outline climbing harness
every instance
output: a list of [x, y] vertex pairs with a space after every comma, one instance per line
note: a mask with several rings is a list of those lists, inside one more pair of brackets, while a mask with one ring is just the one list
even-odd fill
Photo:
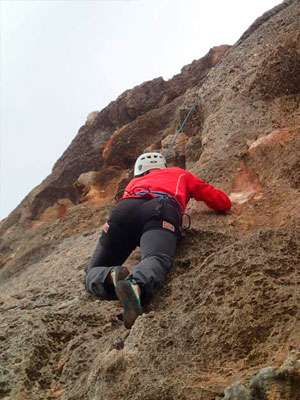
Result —
[[119, 203], [123, 198], [124, 193], [127, 193], [130, 198], [131, 194], [129, 191], [128, 191], [124, 189], [123, 189], [119, 191], [114, 195], [116, 196], [114, 196], [116, 203]]
[[131, 193], [124, 189], [119, 191], [115, 196], [115, 199], [117, 203], [121, 201], [125, 192], [130, 196], [135, 197], [137, 196], [143, 198], [153, 198], [152, 195], [156, 197], [163, 198], [168, 200], [174, 204], [178, 212], [181, 222], [181, 229], [186, 230], [190, 228], [191, 223], [191, 219], [189, 215], [184, 212], [181, 204], [178, 199], [171, 195], [165, 192], [153, 191], [144, 186], [136, 186]]
[[154, 195], [157, 197], [164, 198], [174, 202], [174, 203], [182, 215], [182, 213], [183, 211], [181, 203], [173, 196], [167, 193], [163, 192], [156, 191], [152, 191], [148, 189], [143, 191], [141, 191], [135, 192], [136, 188], [134, 188], [133, 192], [134, 196], [140, 196], [146, 198], [150, 196], [152, 198], [151, 194], [152, 195]]

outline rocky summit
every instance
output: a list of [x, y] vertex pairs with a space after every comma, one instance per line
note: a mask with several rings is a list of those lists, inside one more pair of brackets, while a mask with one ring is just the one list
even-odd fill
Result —
[[[21, 203], [0, 225], [1, 244], [0, 275], [0, 398], [23, 400], [49, 399], [132, 400], [300, 400], [300, 35], [300, 0], [286, 0], [256, 20], [233, 47], [225, 45], [213, 48], [202, 58], [183, 68], [180, 74], [167, 81], [157, 78], [126, 91], [104, 109], [90, 114], [71, 144], [54, 166], [52, 173], [24, 199]], [[84, 269], [95, 248], [102, 226], [114, 204], [114, 195], [130, 180], [136, 157], [146, 149], [165, 152], [194, 101], [196, 93], [201, 98], [168, 157], [169, 164], [183, 167], [230, 195], [234, 207], [228, 214], [219, 214], [194, 201], [190, 202], [187, 211], [192, 220], [192, 227], [185, 232], [178, 248], [175, 264], [166, 282], [129, 331], [120, 320], [122, 308], [118, 301], [103, 301], [86, 293], [83, 286]], [[138, 261], [140, 256], [138, 248], [125, 263], [130, 270]]]

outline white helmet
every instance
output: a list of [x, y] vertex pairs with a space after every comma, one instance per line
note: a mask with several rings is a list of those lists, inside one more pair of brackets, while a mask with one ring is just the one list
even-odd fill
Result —
[[154, 152], [151, 153], [145, 153], [141, 155], [140, 155], [136, 161], [134, 169], [134, 176], [137, 176], [143, 174], [143, 173], [152, 169], [162, 169], [167, 167], [166, 160], [160, 153]]

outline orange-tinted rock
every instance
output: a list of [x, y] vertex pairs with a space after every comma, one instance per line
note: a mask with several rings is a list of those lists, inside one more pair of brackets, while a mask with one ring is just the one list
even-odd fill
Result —
[[79, 201], [83, 202], [95, 200], [102, 198], [112, 199], [118, 190], [120, 183], [123, 179], [127, 177], [127, 173], [120, 168], [110, 167], [97, 172], [93, 171], [81, 175], [74, 184], [79, 194]]
[[[181, 74], [166, 82], [159, 78], [124, 93], [104, 110], [92, 115], [55, 166], [52, 174], [27, 197], [9, 218], [1, 223], [0, 258], [0, 344], [1, 372], [0, 397], [36, 400], [41, 398], [135, 400], [145, 399], [214, 400], [239, 394], [273, 400], [280, 394], [286, 400], [299, 399], [299, 349], [300, 213], [300, 145], [298, 75], [297, 62], [300, 3], [294, 0], [286, 0], [254, 23], [238, 43], [229, 49], [213, 49], [203, 59], [183, 68]], [[191, 200], [187, 210], [192, 218], [192, 229], [184, 234], [177, 251], [174, 266], [164, 284], [128, 333], [118, 317], [123, 311], [118, 301], [102, 301], [86, 294], [83, 287], [84, 270], [95, 248], [102, 225], [108, 218], [113, 205], [113, 193], [128, 183], [136, 156], [146, 149], [165, 150], [194, 100], [195, 91], [200, 93], [200, 100], [170, 156], [170, 162], [183, 161], [192, 172], [242, 201], [226, 214], [217, 213], [200, 203]], [[130, 270], [139, 263], [140, 256], [138, 248], [125, 263]], [[216, 60], [222, 58], [211, 74], [205, 74]], [[73, 204], [59, 200], [68, 198]]]
[[241, 162], [239, 172], [235, 178], [233, 182], [232, 189], [231, 188], [230, 198], [233, 203], [241, 204], [247, 201], [256, 193], [260, 191], [261, 187], [258, 174], [257, 174], [249, 168], [248, 168], [244, 162]]
[[59, 199], [54, 205], [49, 207], [40, 215], [38, 220], [41, 221], [52, 221], [56, 219], [64, 217], [66, 215], [68, 208], [73, 207], [74, 205], [70, 200], [66, 198], [67, 199]]
[[271, 146], [277, 143], [284, 147], [291, 141], [293, 137], [293, 134], [288, 128], [284, 129], [277, 130], [265, 136], [260, 137], [260, 138], [253, 142], [249, 148], [249, 152], [250, 151], [261, 145], [266, 146]]

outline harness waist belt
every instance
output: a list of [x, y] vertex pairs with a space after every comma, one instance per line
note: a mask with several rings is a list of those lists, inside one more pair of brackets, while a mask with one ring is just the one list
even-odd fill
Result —
[[158, 197], [170, 199], [170, 200], [175, 202], [175, 203], [178, 207], [181, 213], [183, 213], [183, 209], [182, 205], [178, 199], [177, 199], [173, 196], [167, 193], [163, 192], [147, 190], [143, 191], [135, 192], [134, 195], [137, 196], [145, 196], [148, 194], [152, 194]]

